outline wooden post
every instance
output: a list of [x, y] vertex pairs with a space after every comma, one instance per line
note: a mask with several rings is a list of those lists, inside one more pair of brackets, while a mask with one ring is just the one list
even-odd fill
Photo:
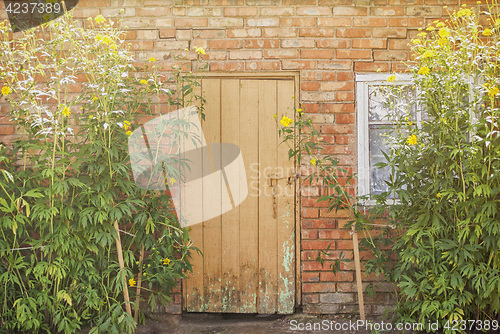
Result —
[[[119, 264], [120, 269], [123, 270], [124, 268], [124, 263], [123, 254], [119, 229], [118, 223], [115, 219], [114, 226], [117, 234], [116, 243], [117, 249], [117, 253]], [[124, 291], [123, 290], [124, 295], [125, 307], [127, 312], [131, 317], [132, 315], [130, 303], [130, 300], [127, 281], [126, 277], [123, 277]]]
[[137, 282], [136, 299], [136, 304], [134, 310], [134, 319], [137, 323], [138, 321], [139, 308], [140, 300], [141, 289], [142, 275], [142, 264], [144, 256], [144, 245], [143, 245], [140, 253], [139, 264], [139, 270]]
[[352, 226], [353, 242], [354, 257], [355, 265], [357, 286], [358, 300], [360, 315], [361, 320], [365, 321], [365, 314], [364, 303], [363, 292], [361, 272], [361, 268], [359, 252], [359, 248], [357, 232], [355, 228], [355, 222]]

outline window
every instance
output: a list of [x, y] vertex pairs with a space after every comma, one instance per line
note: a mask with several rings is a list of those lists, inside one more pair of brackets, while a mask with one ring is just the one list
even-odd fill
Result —
[[[386, 161], [381, 151], [388, 152], [389, 147], [384, 135], [390, 133], [392, 125], [389, 112], [394, 112], [400, 115], [410, 114], [411, 120], [420, 126], [421, 120], [421, 113], [414, 110], [408, 111], [408, 100], [414, 92], [409, 75], [396, 75], [396, 79], [391, 83], [386, 80], [391, 74], [356, 74], [357, 91], [356, 96], [357, 109], [358, 165], [358, 196], [376, 195], [388, 190], [388, 185], [384, 182], [389, 179], [390, 168], [377, 168], [375, 164]], [[398, 96], [393, 96], [390, 101], [397, 108], [387, 108], [388, 99], [384, 89], [388, 85], [401, 85]], [[367, 200], [362, 203], [368, 205], [374, 204], [374, 200]]]

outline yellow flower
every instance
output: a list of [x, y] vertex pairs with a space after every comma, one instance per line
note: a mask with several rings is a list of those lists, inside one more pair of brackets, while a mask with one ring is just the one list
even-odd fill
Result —
[[315, 159], [311, 159], [310, 161], [311, 165], [316, 166], [317, 162], [317, 160]]
[[277, 114], [276, 112], [273, 116], [274, 119], [277, 119]]
[[442, 46], [446, 45], [448, 40], [445, 38], [440, 38], [438, 41], [438, 45]]
[[204, 48], [200, 47], [195, 47], [196, 54], [197, 53], [203, 55], [205, 55], [206, 54]]
[[93, 115], [89, 115], [89, 118], [90, 120], [94, 118], [94, 116]]
[[114, 43], [110, 45], [110, 49], [111, 49], [115, 50], [119, 47]]
[[500, 19], [496, 19], [495, 21], [495, 25], [500, 25]]
[[472, 15], [472, 11], [469, 9], [465, 8], [461, 8], [456, 14], [457, 17], [470, 16]]
[[436, 26], [439, 28], [443, 27], [446, 25], [442, 22], [439, 22], [439, 24], [438, 22]]
[[441, 28], [438, 33], [441, 38], [447, 38], [450, 34], [450, 32], [448, 28]]
[[172, 184], [172, 185], [176, 183], [176, 179], [172, 177], [169, 179], [170, 184]]
[[292, 123], [293, 123], [293, 120], [287, 117], [288, 116], [283, 116], [283, 117], [280, 122], [282, 126], [287, 127]]
[[12, 92], [11, 88], [7, 86], [3, 86], [1, 90], [2, 95], [5, 96], [6, 96]]
[[147, 81], [144, 79], [143, 79], [139, 82], [142, 84], [147, 84]]
[[420, 37], [424, 37], [428, 34], [427, 33], [423, 32], [420, 33], [416, 36]]
[[96, 102], [94, 101], [98, 100], [98, 98], [94, 96], [92, 100], [92, 102]]
[[163, 265], [167, 265], [172, 261], [168, 258], [164, 258], [166, 259], [163, 259]]
[[435, 29], [435, 27], [431, 26], [430, 26], [425, 29], [428, 31], [434, 31]]
[[427, 75], [430, 71], [430, 69], [426, 66], [424, 66], [420, 68], [418, 72], [419, 75]]
[[394, 75], [392, 75], [388, 77], [387, 80], [387, 81], [391, 83], [395, 81], [396, 81], [396, 76]]
[[484, 36], [490, 36], [494, 33], [493, 32], [491, 29], [487, 28], [482, 32], [483, 37]]
[[412, 124], [414, 123], [410, 121], [408, 124], [410, 126], [414, 125]]
[[152, 57], [150, 59], [149, 57], [149, 62], [155, 62], [156, 60], [156, 58]]
[[441, 198], [442, 196], [440, 192], [439, 191], [436, 195], [437, 198]]
[[132, 131], [128, 130], [130, 131], [126, 131], [126, 135], [129, 136], [132, 134]]
[[299, 113], [302, 113], [303, 110], [300, 108], [299, 107], [296, 111]]
[[497, 96], [499, 92], [499, 88], [495, 86], [496, 87], [489, 88], [488, 91], [488, 95], [492, 97], [493, 97]]
[[412, 135], [408, 137], [406, 141], [410, 146], [412, 146], [416, 144], [417, 144], [417, 139], [416, 135]]
[[95, 22], [101, 24], [99, 23], [103, 23], [107, 20], [101, 15], [99, 15], [95, 17]]
[[136, 281], [132, 278], [128, 280], [129, 286], [132, 287], [136, 285]]
[[62, 111], [63, 116], [67, 117], [68, 116], [71, 114], [70, 109], [66, 106], [65, 106]]
[[124, 130], [128, 130], [128, 129], [130, 126], [130, 122], [128, 121], [124, 121], [124, 122], [123, 126]]
[[413, 39], [412, 42], [414, 44], [421, 44], [421, 40], [419, 39]]
[[426, 50], [423, 55], [424, 60], [426, 58], [428, 58], [434, 56], [434, 53], [432, 51], [428, 50]]

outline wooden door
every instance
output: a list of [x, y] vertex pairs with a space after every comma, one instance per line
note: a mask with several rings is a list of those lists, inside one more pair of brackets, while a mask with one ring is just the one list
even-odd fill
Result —
[[218, 217], [193, 226], [190, 235], [195, 245], [204, 255], [192, 254], [193, 274], [183, 282], [183, 301], [184, 311], [192, 312], [254, 313], [269, 314], [273, 313], [286, 314], [293, 313], [295, 304], [295, 184], [287, 178], [294, 173], [293, 163], [288, 158], [288, 148], [284, 145], [278, 146], [277, 122], [286, 114], [293, 117], [293, 98], [295, 87], [293, 79], [278, 79], [206, 78], [202, 80], [202, 93], [206, 100], [205, 109], [206, 119], [202, 126], [207, 143], [231, 143], [239, 146], [242, 152], [249, 194], [240, 205]]

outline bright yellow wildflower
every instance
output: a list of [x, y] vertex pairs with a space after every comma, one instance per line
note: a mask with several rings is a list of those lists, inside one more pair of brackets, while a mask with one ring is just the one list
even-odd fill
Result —
[[420, 37], [424, 37], [428, 34], [427, 33], [423, 32], [420, 33], [416, 36]]
[[5, 96], [9, 95], [11, 92], [12, 94], [12, 92], [11, 88], [7, 86], [3, 86], [1, 90], [2, 95]]
[[171, 177], [169, 180], [169, 183], [173, 185], [174, 184], [177, 182], [175, 178]]
[[439, 22], [439, 24], [438, 22], [436, 26], [439, 28], [443, 27], [446, 25], [442, 22]]
[[203, 55], [205, 55], [206, 54], [204, 48], [200, 47], [195, 47], [196, 54], [197, 53]]
[[312, 166], [316, 166], [317, 162], [317, 160], [313, 158], [313, 159], [310, 160], [310, 162]]
[[277, 119], [277, 114], [276, 112], [273, 116], [274, 119]]
[[413, 39], [411, 42], [414, 44], [421, 44], [422, 43], [420, 39]]
[[488, 95], [492, 97], [496, 97], [498, 95], [499, 91], [500, 91], [498, 87], [494, 86], [496, 87], [489, 88], [488, 91]]
[[65, 106], [62, 111], [63, 116], [67, 117], [68, 116], [71, 114], [70, 109], [66, 106]]
[[166, 259], [163, 259], [163, 265], [167, 265], [172, 261], [168, 258], [164, 258]]
[[419, 75], [427, 75], [430, 71], [430, 69], [426, 66], [424, 66], [420, 68], [418, 72]]
[[287, 127], [290, 126], [291, 123], [293, 123], [293, 120], [287, 117], [288, 116], [283, 116], [283, 117], [280, 122], [283, 127]]
[[128, 130], [130, 126], [130, 122], [128, 121], [124, 121], [123, 126], [124, 130]]
[[494, 33], [493, 32], [491, 29], [487, 28], [482, 32], [483, 37], [484, 36], [490, 36]]
[[408, 137], [406, 141], [410, 146], [412, 146], [416, 144], [417, 144], [417, 137], [416, 135], [412, 135]]
[[396, 76], [394, 75], [392, 75], [388, 77], [387, 80], [387, 81], [391, 83], [395, 81], [396, 81]]
[[434, 55], [434, 53], [432, 51], [428, 50], [426, 50], [423, 55], [424, 60], [426, 58], [433, 57]]
[[126, 131], [126, 135], [129, 136], [132, 134], [132, 131], [128, 130], [130, 131]]
[[430, 26], [425, 29], [428, 31], [434, 31], [435, 29], [435, 27], [431, 26]]
[[94, 102], [99, 99], [95, 96], [94, 96], [92, 100], [92, 102]]
[[152, 57], [150, 59], [149, 57], [149, 62], [156, 62], [156, 58]]
[[114, 50], [118, 49], [118, 46], [114, 43], [110, 45], [110, 49]]
[[143, 79], [139, 82], [142, 84], [147, 84], [147, 81], [144, 79]]
[[470, 9], [466, 8], [461, 8], [456, 14], [457, 17], [470, 16], [472, 15], [472, 11]]
[[442, 196], [440, 192], [439, 191], [436, 195], [437, 198], [441, 198]]
[[296, 110], [299, 114], [302, 113], [303, 110], [300, 108], [299, 108]]
[[440, 28], [438, 33], [441, 38], [447, 38], [450, 34], [450, 32], [448, 28]]
[[95, 17], [95, 22], [101, 24], [99, 23], [103, 23], [107, 20], [101, 15], [99, 15]]
[[94, 116], [93, 115], [89, 115], [89, 118], [90, 120], [94, 118]]
[[438, 45], [443, 46], [447, 44], [448, 40], [445, 38], [440, 38], [438, 41]]
[[136, 285], [136, 280], [135, 282], [134, 278], [132, 278], [128, 280], [129, 286], [132, 287]]

